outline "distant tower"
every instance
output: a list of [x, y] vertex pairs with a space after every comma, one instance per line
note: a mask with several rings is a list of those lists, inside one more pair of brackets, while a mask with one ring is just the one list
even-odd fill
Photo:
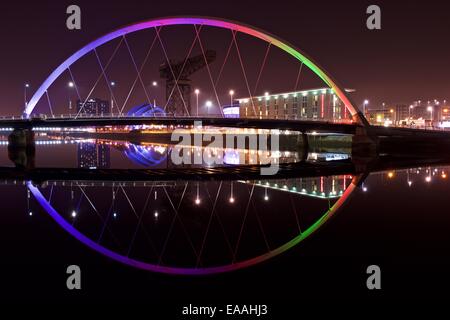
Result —
[[[83, 114], [94, 115], [100, 116], [101, 115], [110, 113], [110, 109], [109, 102], [105, 100], [103, 100], [96, 98], [91, 98], [86, 101], [82, 100], [77, 100], [77, 112], [79, 112]], [[83, 105], [84, 102], [84, 107]]]
[[[159, 69], [160, 73], [160, 77], [166, 80], [166, 101], [168, 101], [167, 105], [166, 112], [178, 115], [187, 115], [187, 110], [191, 113], [191, 80], [188, 78], [195, 72], [203, 68], [208, 64], [212, 63], [216, 58], [216, 52], [212, 50], [205, 51], [206, 61], [202, 54], [188, 58], [186, 62], [182, 61], [175, 61], [169, 60], [169, 64], [165, 63], [161, 64]], [[175, 83], [178, 78], [178, 88]]]

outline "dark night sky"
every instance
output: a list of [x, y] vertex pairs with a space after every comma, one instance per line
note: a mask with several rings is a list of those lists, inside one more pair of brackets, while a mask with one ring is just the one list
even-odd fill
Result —
[[[415, 99], [450, 99], [449, 85], [450, 65], [447, 60], [450, 55], [450, 43], [447, 38], [450, 31], [450, 3], [446, 1], [303, 1], [195, 1], [129, 1], [39, 1], [2, 3], [0, 38], [3, 44], [0, 53], [0, 99], [1, 114], [18, 114], [23, 101], [23, 82], [28, 81], [36, 88], [54, 68], [73, 52], [94, 39], [121, 26], [146, 19], [174, 15], [200, 15], [221, 17], [239, 21], [264, 29], [296, 45], [322, 65], [344, 86], [357, 89], [353, 99], [358, 103], [367, 96], [372, 103], [391, 102], [408, 102]], [[82, 31], [70, 31], [65, 28], [65, 8], [74, 2], [82, 8]], [[370, 31], [365, 26], [365, 8], [371, 4], [378, 4], [382, 11], [382, 31]]]

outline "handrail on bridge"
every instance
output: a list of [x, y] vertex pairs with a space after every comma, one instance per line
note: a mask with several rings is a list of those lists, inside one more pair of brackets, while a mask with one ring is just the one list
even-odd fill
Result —
[[162, 118], [166, 119], [170, 118], [195, 119], [220, 119], [253, 120], [267, 120], [269, 121], [274, 120], [303, 121], [314, 121], [326, 123], [331, 123], [354, 124], [355, 122], [350, 119], [330, 119], [310, 118], [294, 116], [288, 116], [272, 118], [267, 118], [255, 116], [255, 117], [250, 116], [242, 117], [225, 117], [219, 114], [209, 114], [197, 116], [191, 115], [184, 115], [180, 116], [170, 113], [154, 113], [149, 115], [143, 114], [108, 113], [94, 114], [70, 114], [51, 115], [43, 114], [38, 114], [27, 118], [23, 116], [1, 116], [0, 120], [22, 120], [27, 121], [37, 119], [35, 120], [69, 119], [73, 120], [82, 119], [110, 119], [114, 118], [118, 119], [129, 118], [161, 119]]

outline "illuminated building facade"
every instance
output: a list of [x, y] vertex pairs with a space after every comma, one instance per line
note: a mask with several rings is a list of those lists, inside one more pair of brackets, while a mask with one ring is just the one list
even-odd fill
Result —
[[315, 120], [313, 119], [328, 121], [350, 121], [350, 115], [341, 100], [328, 88], [320, 88], [318, 89], [298, 91], [276, 94], [272, 94], [266, 93], [265, 95], [238, 99], [239, 105], [239, 113], [242, 118], [256, 118], [282, 119]]
[[372, 109], [374, 108], [369, 109], [366, 109], [365, 116], [369, 123], [375, 125], [387, 125], [385, 126], [392, 125], [395, 121], [395, 110], [392, 108], [387, 107], [383, 107], [384, 108]]

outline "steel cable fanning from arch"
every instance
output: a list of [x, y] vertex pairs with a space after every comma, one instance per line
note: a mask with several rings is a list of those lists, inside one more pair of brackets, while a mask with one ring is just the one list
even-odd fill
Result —
[[[362, 114], [346, 95], [344, 90], [340, 88], [334, 79], [322, 68], [304, 53], [300, 50], [277, 37], [261, 30], [241, 23], [217, 18], [201, 17], [167, 17], [169, 18], [154, 19], [126, 26], [109, 33], [91, 42], [73, 54], [56, 68], [47, 78], [36, 91], [25, 108], [22, 117], [29, 118], [35, 107], [47, 90], [60, 75], [70, 68], [71, 65], [84, 56], [98, 47], [117, 38], [122, 38], [131, 33], [138, 31], [152, 28], [157, 29], [165, 26], [184, 25], [204, 26], [209, 26], [227, 29], [249, 35], [260, 39], [282, 50], [300, 61], [305, 66], [315, 73], [319, 78], [323, 80], [328, 87], [332, 89], [337, 96], [343, 103], [355, 121], [363, 125], [368, 125], [367, 121]], [[216, 84], [211, 77], [212, 85]]]
[[[304, 230], [299, 231], [298, 235], [291, 240], [264, 254], [245, 260], [239, 261], [235, 261], [236, 251], [239, 246], [234, 247], [233, 262], [229, 264], [218, 266], [203, 267], [199, 266], [202, 251], [207, 234], [204, 235], [200, 252], [195, 252], [197, 259], [197, 266], [193, 267], [178, 267], [162, 265], [158, 263], [151, 263], [138, 260], [114, 251], [93, 240], [78, 230], [58, 212], [50, 202], [34, 184], [30, 181], [26, 182], [27, 187], [44, 210], [67, 232], [76, 239], [90, 248], [112, 259], [130, 266], [149, 271], [169, 274], [192, 275], [201, 275], [228, 272], [251, 266], [260, 263], [276, 256], [294, 247], [319, 229], [324, 224], [335, 215], [342, 206], [349, 200], [351, 195], [358, 189], [358, 186], [364, 178], [364, 174], [359, 176], [353, 176], [351, 182], [337, 201], [323, 214], [312, 224]], [[209, 221], [212, 219], [215, 209], [213, 207]], [[139, 221], [140, 215], [136, 215]]]

